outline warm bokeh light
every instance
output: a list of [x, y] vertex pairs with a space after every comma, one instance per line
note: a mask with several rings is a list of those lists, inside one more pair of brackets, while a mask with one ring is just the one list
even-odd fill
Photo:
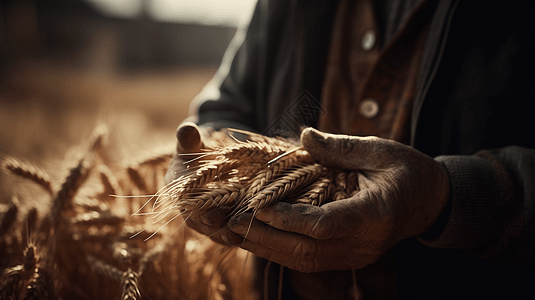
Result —
[[210, 0], [206, 1], [190, 0], [152, 0], [148, 1], [142, 0], [85, 0], [102, 13], [112, 17], [125, 18], [139, 18], [145, 8], [148, 17], [154, 20], [164, 22], [183, 23], [226, 26], [237, 26], [251, 15], [257, 0]]

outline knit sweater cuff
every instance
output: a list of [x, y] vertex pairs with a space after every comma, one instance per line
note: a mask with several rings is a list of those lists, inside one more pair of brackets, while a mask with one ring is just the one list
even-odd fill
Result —
[[451, 212], [443, 232], [437, 238], [430, 240], [420, 236], [419, 239], [422, 244], [432, 247], [439, 248], [462, 249], [467, 250], [476, 248], [488, 242], [490, 238], [496, 229], [497, 223], [499, 189], [498, 183], [492, 163], [480, 157], [474, 156], [440, 156], [435, 159], [444, 165], [449, 174], [451, 189], [450, 195], [451, 207]]

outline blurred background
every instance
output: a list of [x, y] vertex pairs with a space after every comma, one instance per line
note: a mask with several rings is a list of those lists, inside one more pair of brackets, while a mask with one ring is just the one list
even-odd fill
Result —
[[[0, 155], [12, 155], [40, 165], [52, 174], [71, 149], [89, 138], [94, 127], [101, 123], [107, 124], [118, 151], [123, 157], [164, 144], [174, 145], [174, 129], [188, 114], [189, 102], [213, 76], [227, 46], [239, 25], [248, 22], [257, 0], [18, 0], [3, 0], [0, 9], [0, 145]], [[2, 190], [10, 187], [0, 184]]]

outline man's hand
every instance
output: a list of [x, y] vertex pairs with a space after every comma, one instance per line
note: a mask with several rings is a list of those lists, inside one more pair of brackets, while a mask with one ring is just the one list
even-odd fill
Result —
[[229, 226], [232, 231], [246, 238], [241, 247], [261, 257], [302, 272], [313, 272], [327, 270], [361, 268], [373, 263], [388, 249], [403, 239], [423, 233], [429, 229], [444, 208], [449, 198], [449, 179], [445, 168], [434, 160], [411, 147], [394, 141], [373, 137], [359, 137], [325, 134], [313, 129], [306, 129], [302, 134], [301, 139], [305, 148], [313, 157], [326, 166], [344, 169], [358, 170], [358, 180], [360, 191], [350, 198], [329, 203], [319, 207], [302, 204], [277, 203], [256, 213], [253, 220], [251, 214], [243, 214], [230, 220]]
[[[176, 151], [165, 176], [166, 183], [169, 183], [188, 172], [184, 162], [192, 160], [198, 156], [194, 154], [200, 153], [204, 147], [203, 136], [208, 135], [194, 123], [190, 122], [184, 122], [178, 126], [176, 133], [177, 141]], [[225, 220], [225, 212], [220, 210], [188, 215], [183, 215], [187, 225], [195, 230], [208, 236], [213, 240], [222, 244], [237, 244], [244, 240], [240, 236], [230, 231]], [[190, 168], [193, 170], [197, 162], [189, 163]]]

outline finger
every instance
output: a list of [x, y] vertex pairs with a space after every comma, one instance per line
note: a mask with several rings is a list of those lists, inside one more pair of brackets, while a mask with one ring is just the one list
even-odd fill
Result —
[[177, 152], [181, 154], [192, 153], [199, 153], [203, 145], [203, 144], [199, 127], [193, 122], [184, 122], [179, 125], [176, 132], [177, 142]]
[[389, 167], [392, 163], [394, 152], [392, 148], [395, 144], [397, 148], [401, 149], [407, 146], [392, 141], [375, 137], [360, 137], [344, 135], [327, 134], [312, 128], [306, 128], [301, 135], [301, 140], [305, 149], [316, 159], [321, 163], [327, 166], [349, 169], [372, 170]]
[[265, 224], [255, 219], [251, 222], [249, 217], [240, 217], [231, 220], [228, 225], [232, 231], [244, 237], [248, 240], [252, 242], [298, 259], [306, 259], [318, 257], [324, 257], [341, 255], [350, 251], [351, 245], [354, 240], [349, 238], [330, 240], [317, 240], [308, 236], [279, 230]]
[[297, 233], [319, 239], [325, 239], [329, 238], [333, 229], [332, 226], [334, 225], [330, 220], [325, 218], [325, 212], [322, 207], [318, 207], [304, 204], [291, 204], [283, 202], [278, 202], [263, 209], [257, 212], [255, 217], [262, 222], [280, 230]]
[[374, 226], [381, 223], [386, 222], [385, 229], [387, 229], [390, 219], [390, 215], [385, 207], [376, 204], [382, 200], [377, 198], [381, 195], [372, 189], [368, 189], [360, 192], [348, 199], [331, 202], [319, 207], [303, 204], [291, 204], [280, 202], [267, 207], [261, 210], [256, 214], [256, 218], [272, 227], [285, 231], [297, 233], [319, 239], [329, 239], [342, 238], [352, 236], [363, 236], [370, 233]]
[[227, 245], [237, 245], [243, 243], [243, 238], [237, 234], [233, 232], [227, 227], [214, 227], [205, 225], [191, 220], [187, 220], [186, 223], [188, 226], [198, 232], [207, 236], [214, 241], [220, 244]]

